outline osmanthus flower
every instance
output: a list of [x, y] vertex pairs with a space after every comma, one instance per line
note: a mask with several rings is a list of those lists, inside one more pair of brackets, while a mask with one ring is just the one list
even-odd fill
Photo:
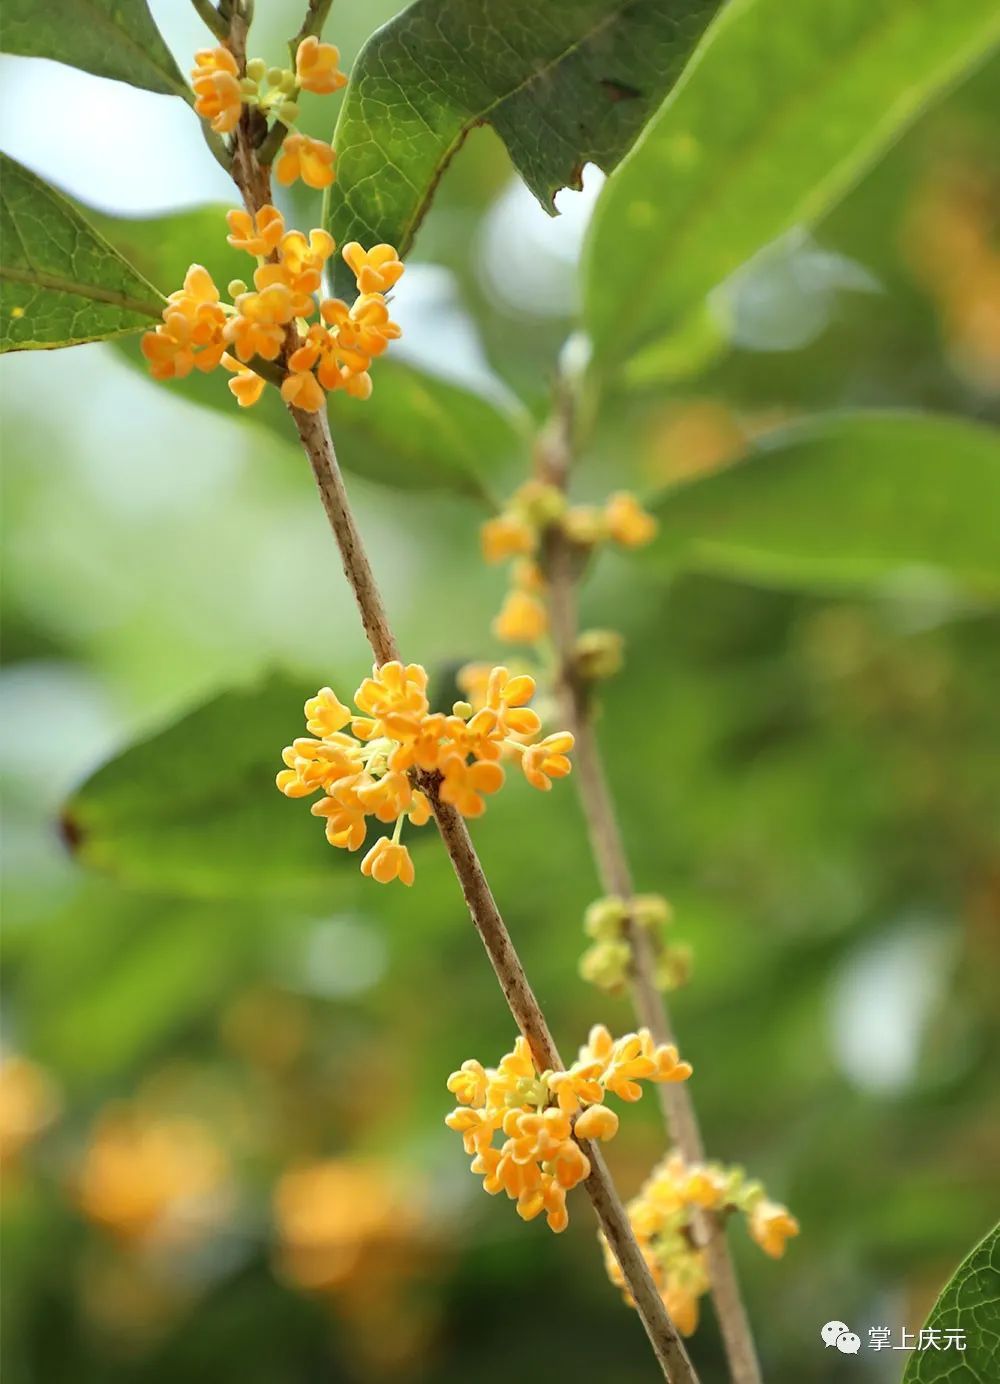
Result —
[[[491, 629], [502, 642], [538, 644], [548, 632], [544, 535], [555, 530], [584, 555], [609, 540], [627, 548], [637, 548], [653, 540], [659, 525], [630, 492], [616, 492], [603, 508], [596, 505], [569, 505], [561, 490], [543, 481], [533, 479], [518, 488], [498, 513], [485, 521], [479, 530], [484, 561], [494, 564], [513, 559], [510, 588]], [[609, 676], [621, 662], [620, 642], [615, 645], [613, 632], [603, 632], [580, 648], [581, 668], [585, 657], [593, 678]]]
[[369, 366], [402, 334], [380, 292], [362, 293], [352, 306], [335, 298], [321, 298], [324, 266], [336, 249], [334, 239], [321, 227], [310, 231], [286, 230], [282, 214], [268, 203], [253, 214], [237, 208], [227, 214], [229, 243], [256, 258], [252, 289], [241, 279], [227, 285], [233, 301], [223, 302], [209, 273], [201, 266], [191, 265], [182, 288], [169, 296], [163, 311], [163, 323], [142, 337], [142, 348], [155, 378], [182, 378], [196, 368], [208, 372], [221, 364], [234, 375], [228, 386], [242, 407], [250, 407], [261, 398], [265, 385], [255, 362], [274, 363], [284, 402], [306, 412], [324, 409], [328, 392], [339, 390], [364, 401], [373, 392]]
[[[319, 94], [331, 94], [345, 85], [348, 77], [339, 70], [340, 52], [334, 45], [322, 42], [315, 36], [306, 36], [297, 47], [294, 71], [284, 68], [269, 68], [261, 58], [250, 59], [242, 72], [234, 54], [224, 45], [197, 51], [192, 77], [196, 113], [219, 135], [232, 135], [238, 125], [245, 104], [266, 120], [273, 116], [283, 129], [289, 129], [274, 165], [274, 176], [285, 186], [300, 178], [315, 190], [327, 187], [334, 181], [334, 151], [330, 145], [294, 130], [299, 112], [295, 97], [299, 89]], [[269, 90], [260, 90], [264, 82]]]
[[[703, 1251], [698, 1246], [696, 1218], [703, 1211], [722, 1218], [739, 1212], [745, 1217], [751, 1237], [772, 1257], [781, 1257], [788, 1239], [799, 1232], [798, 1222], [784, 1206], [768, 1200], [760, 1182], [748, 1180], [743, 1169], [715, 1163], [688, 1163], [674, 1150], [659, 1163], [627, 1209], [633, 1231], [673, 1321], [684, 1335], [692, 1335], [698, 1324], [700, 1299], [710, 1287]], [[631, 1303], [618, 1264], [602, 1236], [607, 1272]]]
[[596, 1026], [574, 1065], [567, 1072], [538, 1071], [523, 1035], [493, 1070], [470, 1058], [448, 1078], [447, 1086], [459, 1103], [444, 1119], [448, 1127], [461, 1134], [473, 1173], [483, 1178], [484, 1189], [492, 1196], [504, 1191], [524, 1221], [545, 1214], [548, 1227], [558, 1234], [568, 1226], [566, 1194], [590, 1175], [591, 1162], [581, 1142], [613, 1139], [619, 1128], [618, 1115], [604, 1104], [606, 1095], [642, 1079], [656, 1082], [685, 1080], [692, 1072], [673, 1047], [656, 1047], [645, 1030], [615, 1040], [603, 1026]]
[[301, 40], [296, 53], [296, 78], [298, 86], [303, 90], [318, 94], [330, 94], [342, 88], [347, 83], [347, 76], [339, 70], [340, 52], [335, 45], [321, 42], [314, 34]]
[[330, 144], [300, 133], [287, 135], [273, 169], [275, 178], [285, 187], [300, 179], [314, 190], [321, 190], [331, 185], [335, 179], [335, 152]]
[[358, 242], [350, 242], [342, 248], [343, 258], [355, 275], [358, 289], [361, 294], [387, 294], [404, 273], [404, 267], [394, 247], [386, 243], [378, 244], [366, 251]]
[[194, 105], [195, 112], [209, 123], [216, 134], [228, 134], [235, 130], [240, 118], [243, 96], [238, 65], [234, 56], [226, 47], [199, 50], [195, 56], [195, 66], [192, 72], [192, 87], [196, 97]]
[[327, 841], [339, 848], [357, 851], [367, 839], [368, 819], [394, 825], [391, 836], [380, 836], [362, 860], [362, 873], [383, 884], [397, 879], [409, 886], [415, 877], [412, 861], [400, 838], [405, 820], [420, 828], [431, 818], [433, 797], [470, 819], [483, 813], [487, 796], [498, 791], [506, 780], [501, 758], [520, 759], [528, 783], [550, 787], [549, 778], [569, 773], [573, 737], [564, 731], [533, 743], [542, 724], [528, 704], [535, 691], [534, 679], [499, 666], [489, 671], [485, 680], [483, 705], [475, 710], [469, 702], [456, 702], [450, 715], [430, 710], [427, 694], [428, 674], [423, 666], [392, 661], [375, 667], [354, 693], [355, 712], [325, 687], [305, 703], [307, 736], [297, 738], [281, 752], [284, 766], [275, 777], [278, 789], [292, 799], [323, 793], [310, 810], [325, 820]]
[[188, 270], [182, 288], [170, 294], [162, 313], [163, 323], [143, 336], [140, 347], [156, 379], [185, 378], [194, 368], [207, 373], [220, 365], [225, 348], [226, 309], [221, 303], [217, 287], [206, 269], [194, 263]]

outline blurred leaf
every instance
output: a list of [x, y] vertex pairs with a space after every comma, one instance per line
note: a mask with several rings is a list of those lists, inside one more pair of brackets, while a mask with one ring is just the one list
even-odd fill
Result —
[[191, 93], [153, 20], [145, 0], [43, 0], [5, 0], [0, 50], [13, 54], [46, 58], [158, 93], [178, 94], [190, 101]]
[[332, 888], [338, 869], [356, 869], [356, 861], [327, 845], [321, 823], [309, 813], [309, 803], [285, 799], [273, 784], [283, 747], [302, 732], [302, 702], [316, 689], [291, 677], [274, 675], [257, 689], [223, 692], [144, 741], [134, 744], [97, 771], [72, 795], [63, 812], [63, 831], [81, 863], [134, 888], [200, 899], [313, 899]]
[[655, 507], [662, 527], [652, 556], [672, 568], [695, 567], [785, 587], [851, 588], [880, 582], [903, 568], [932, 567], [972, 594], [1000, 596], [1000, 546], [997, 542], [996, 517], [1000, 510], [1000, 442], [995, 431], [958, 419], [918, 414], [846, 413], [817, 418], [769, 435], [747, 459], [730, 468], [665, 493]]
[[149, 898], [105, 885], [84, 890], [80, 898], [40, 928], [34, 964], [21, 980], [32, 1051], [70, 1077], [105, 1077], [121, 1073], [211, 1009], [245, 971], [260, 937], [259, 911], [251, 906]]
[[599, 357], [619, 362], [660, 335], [676, 330], [707, 293], [763, 246], [796, 224], [808, 225], [828, 210], [940, 89], [983, 55], [1000, 33], [1000, 14], [992, 0], [860, 0], [804, 0], [790, 7], [784, 0], [735, 0], [722, 11], [684, 77], [599, 197], [584, 256], [585, 318]]
[[[610, 172], [676, 78], [718, 4], [718, 0], [550, 0], [541, 13], [536, 0], [508, 0], [501, 8], [484, 0], [419, 0], [371, 37], [356, 62], [337, 125], [338, 177], [328, 195], [326, 222], [338, 241], [391, 242], [405, 255], [448, 162], [473, 126], [489, 122], [505, 142], [515, 167], [546, 210], [552, 213], [554, 195], [563, 186], [579, 187], [583, 165], [589, 161]], [[353, 278], [340, 266], [341, 293], [353, 292]]]
[[0, 351], [58, 347], [97, 340], [137, 331], [159, 316], [161, 306], [151, 285], [94, 229], [59, 192], [9, 157], [0, 153]]
[[[524, 451], [523, 423], [518, 414], [462, 386], [433, 376], [405, 362], [385, 357], [376, 363], [374, 395], [365, 402], [338, 393], [328, 399], [331, 424], [341, 466], [368, 479], [404, 489], [442, 489], [487, 500], [493, 476]], [[225, 206], [215, 205], [148, 219], [126, 219], [93, 214], [103, 233], [167, 293], [178, 286], [191, 262], [204, 263], [221, 289], [235, 277], [246, 277], [253, 262], [226, 243]], [[237, 409], [221, 372], [158, 385], [237, 417]], [[259, 404], [240, 417], [264, 426], [297, 447], [294, 430], [276, 390], [269, 387]], [[149, 374], [136, 343], [122, 343], [131, 361]]]
[[975, 1384], [998, 1377], [1000, 1370], [1000, 1228], [998, 1224], [961, 1263], [945, 1287], [927, 1319], [925, 1327], [940, 1332], [942, 1342], [947, 1331], [960, 1331], [965, 1334], [966, 1350], [928, 1348], [911, 1354], [901, 1384]]

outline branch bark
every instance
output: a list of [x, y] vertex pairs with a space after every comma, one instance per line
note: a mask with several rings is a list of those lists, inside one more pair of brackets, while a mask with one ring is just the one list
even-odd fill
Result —
[[[575, 736], [575, 766], [573, 775], [602, 889], [630, 904], [635, 895], [634, 882], [595, 731], [588, 691], [575, 669], [574, 654], [578, 634], [576, 554], [560, 530], [554, 525], [546, 535], [545, 558], [548, 579], [551, 629], [558, 660], [558, 691], [564, 722]], [[695, 1216], [695, 1231], [705, 1255], [713, 1300], [733, 1384], [761, 1384], [762, 1378], [749, 1322], [726, 1237], [725, 1223], [718, 1217], [699, 1211]], [[655, 984], [655, 956], [648, 934], [631, 913], [625, 922], [625, 936], [631, 951], [630, 988], [634, 1009], [641, 1024], [648, 1028], [657, 1044], [676, 1042], [668, 1006]], [[568, 395], [560, 388], [554, 415], [540, 439], [538, 455], [539, 476], [566, 492], [573, 455], [573, 409]], [[694, 1104], [686, 1083], [663, 1083], [657, 1089], [666, 1130], [687, 1163], [704, 1161], [704, 1145]]]

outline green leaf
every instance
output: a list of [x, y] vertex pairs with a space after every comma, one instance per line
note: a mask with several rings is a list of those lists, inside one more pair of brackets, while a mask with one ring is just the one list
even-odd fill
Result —
[[809, 225], [830, 208], [939, 90], [985, 54], [1000, 34], [1000, 12], [993, 0], [803, 0], [733, 0], [721, 12], [677, 87], [603, 190], [596, 207], [584, 257], [584, 317], [599, 358], [620, 362], [655, 339], [676, 330], [706, 294], [752, 255], [795, 224]]
[[909, 1358], [901, 1384], [985, 1384], [1000, 1377], [1000, 1228], [995, 1226], [960, 1264], [940, 1295], [925, 1324], [925, 1330], [937, 1330], [942, 1344], [948, 1331], [962, 1331], [965, 1338], [965, 1350], [927, 1348], [914, 1352]]
[[285, 799], [273, 783], [284, 746], [303, 733], [302, 703], [316, 688], [286, 676], [274, 676], [255, 689], [226, 692], [204, 703], [152, 737], [133, 745], [101, 768], [68, 800], [63, 815], [63, 835], [83, 865], [110, 875], [124, 887], [201, 899], [307, 899], [331, 895], [337, 873], [358, 863], [327, 844], [321, 823], [311, 815], [308, 802]]
[[59, 347], [118, 336], [149, 326], [149, 318], [159, 318], [161, 305], [152, 286], [87, 222], [64, 196], [9, 157], [0, 153], [0, 351]]
[[996, 523], [1000, 508], [1000, 438], [995, 430], [956, 419], [920, 414], [846, 413], [817, 418], [764, 438], [748, 458], [730, 468], [665, 493], [655, 508], [662, 529], [650, 557], [670, 568], [697, 568], [782, 587], [850, 589], [880, 583], [902, 569], [932, 568], [970, 594], [988, 597], [1000, 596], [1000, 552]]
[[190, 101], [192, 94], [160, 34], [144, 0], [10, 0], [5, 0], [0, 43], [0, 50], [12, 54], [50, 59], [158, 93], [177, 94]]
[[[373, 367], [374, 394], [365, 402], [340, 394], [330, 397], [331, 426], [341, 466], [367, 479], [406, 489], [443, 489], [487, 501], [499, 473], [526, 449], [525, 419], [513, 408], [388, 356]], [[211, 206], [149, 219], [120, 219], [89, 212], [107, 237], [166, 293], [179, 286], [191, 262], [204, 263], [221, 289], [234, 277], [246, 277], [254, 262], [226, 244], [225, 206]], [[236, 416], [236, 404], [227, 388], [223, 370], [209, 375], [195, 374], [182, 381], [156, 385]], [[260, 403], [242, 415], [298, 447], [292, 426], [276, 390], [269, 387]], [[122, 343], [131, 361], [148, 374], [136, 343]]]
[[[579, 187], [582, 167], [590, 161], [610, 172], [675, 80], [720, 0], [546, 0], [507, 0], [501, 7], [488, 0], [417, 0], [371, 38], [356, 61], [337, 126], [338, 176], [328, 195], [327, 224], [338, 241], [391, 242], [405, 255], [448, 162], [473, 126], [489, 122], [506, 144], [515, 167], [547, 211], [561, 186]], [[354, 287], [341, 265], [343, 296]]]

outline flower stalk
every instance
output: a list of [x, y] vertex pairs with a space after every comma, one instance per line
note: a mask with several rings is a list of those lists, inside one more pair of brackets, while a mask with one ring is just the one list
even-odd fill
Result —
[[[594, 725], [590, 689], [580, 674], [575, 656], [579, 631], [577, 592], [580, 573], [577, 557], [562, 527], [552, 524], [546, 532], [544, 551], [552, 638], [558, 662], [557, 685], [563, 720], [574, 735], [575, 780], [595, 864], [603, 892], [631, 904], [636, 895], [631, 870]], [[732, 1384], [761, 1384], [762, 1378], [751, 1329], [727, 1241], [724, 1221], [708, 1212], [698, 1212], [694, 1226], [706, 1260], [713, 1298]], [[635, 1014], [659, 1045], [676, 1043], [669, 1008], [655, 981], [655, 955], [651, 940], [632, 910], [625, 918], [623, 932], [632, 956], [628, 975]], [[535, 465], [540, 480], [567, 492], [574, 451], [574, 415], [572, 387], [562, 379], [557, 385], [555, 410], [539, 439]], [[705, 1149], [691, 1093], [684, 1084], [659, 1085], [658, 1095], [667, 1133], [689, 1166], [705, 1160]]]
[[[462, 816], [439, 797], [439, 775], [417, 769], [414, 779], [427, 797], [469, 911], [512, 1014], [540, 1070], [564, 1070], [563, 1063], [497, 905]], [[311, 468], [372, 650], [378, 665], [398, 658], [398, 648], [362, 539], [353, 516], [331, 438], [325, 408], [311, 413], [287, 404]], [[579, 1140], [592, 1168], [585, 1185], [605, 1236], [619, 1264], [665, 1379], [674, 1384], [697, 1384], [697, 1376], [645, 1262], [600, 1150], [592, 1141]], [[270, 203], [270, 172], [258, 158], [254, 112], [245, 106], [233, 136], [233, 176], [251, 216]], [[243, 74], [246, 63], [246, 18], [240, 7], [234, 4], [227, 44]]]

